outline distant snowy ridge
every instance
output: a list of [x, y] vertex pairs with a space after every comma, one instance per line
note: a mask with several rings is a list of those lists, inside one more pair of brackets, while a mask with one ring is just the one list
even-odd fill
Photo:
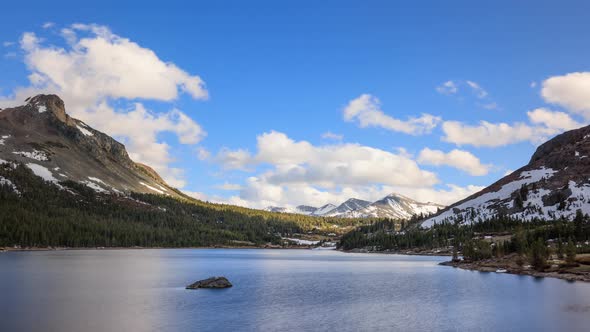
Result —
[[266, 207], [266, 211], [301, 214], [328, 217], [353, 218], [380, 218], [403, 219], [409, 219], [415, 216], [427, 216], [435, 213], [445, 206], [434, 203], [424, 203], [418, 202], [410, 198], [395, 193], [387, 196], [375, 202], [371, 202], [353, 198], [349, 199], [338, 206], [331, 204], [327, 204], [321, 207], [317, 208], [309, 206], [299, 206], [295, 208], [277, 207]]

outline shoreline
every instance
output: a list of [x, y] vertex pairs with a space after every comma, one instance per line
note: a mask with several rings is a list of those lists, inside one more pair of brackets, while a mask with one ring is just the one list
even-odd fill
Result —
[[168, 250], [177, 249], [262, 249], [285, 250], [297, 250], [314, 249], [314, 247], [308, 246], [287, 247], [259, 246], [209, 246], [207, 247], [28, 247], [16, 248], [10, 247], [0, 248], [0, 253], [7, 252], [33, 252], [56, 251], [73, 251], [96, 250], [146, 250], [155, 249], [160, 250], [164, 249]]
[[[447, 261], [441, 262], [437, 265], [451, 267], [465, 270], [492, 273], [504, 273], [514, 275], [519, 275], [530, 276], [536, 278], [552, 278], [564, 280], [570, 282], [578, 281], [583, 282], [590, 282], [590, 273], [577, 273], [561, 269], [557, 269], [553, 268], [545, 271], [537, 271], [527, 266], [521, 267], [512, 265], [510, 260], [502, 259], [489, 259], [481, 261], [471, 262], [459, 261], [460, 262]], [[0, 248], [0, 253], [11, 252], [34, 252], [57, 251], [109, 250], [122, 250], [171, 249], [256, 249], [287, 250], [312, 250], [316, 247], [306, 246], [289, 247], [239, 246], [212, 246], [208, 247], [74, 247], [48, 247]], [[341, 250], [333, 249], [336, 251], [353, 254], [357, 253], [366, 254], [398, 255], [413, 256], [429, 256], [450, 257], [451, 254], [444, 252], [420, 251], [371, 251], [362, 249], [350, 250]]]
[[544, 271], [538, 271], [528, 267], [517, 267], [507, 264], [492, 264], [488, 261], [467, 262], [461, 261], [457, 262], [449, 261], [439, 263], [439, 265], [462, 269], [471, 271], [486, 272], [500, 273], [516, 275], [530, 276], [536, 278], [552, 278], [561, 279], [570, 282], [578, 281], [585, 282], [590, 282], [590, 273], [576, 273], [562, 269], [551, 269]]

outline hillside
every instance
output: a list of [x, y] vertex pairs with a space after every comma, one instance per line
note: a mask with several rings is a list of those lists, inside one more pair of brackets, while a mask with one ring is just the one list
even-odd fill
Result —
[[542, 219], [551, 220], [563, 218], [571, 221], [575, 216], [578, 209], [584, 214], [590, 213], [590, 125], [561, 134], [539, 146], [531, 158], [528, 164], [510, 174], [484, 189], [459, 202], [453, 204], [434, 217], [426, 219], [421, 226], [430, 228], [433, 224], [445, 221], [457, 221], [461, 223], [469, 223], [489, 219], [501, 215], [526, 220]]
[[274, 213], [227, 205], [207, 203], [189, 197], [166, 184], [158, 174], [148, 166], [133, 162], [122, 144], [107, 135], [68, 115], [62, 100], [56, 95], [39, 95], [26, 100], [26, 105], [0, 110], [0, 246], [64, 246], [68, 247], [155, 246], [171, 247], [224, 245], [237, 246], [285, 245], [283, 237], [295, 237], [303, 234], [321, 237], [330, 234], [339, 234], [366, 221], [359, 219], [343, 219]]

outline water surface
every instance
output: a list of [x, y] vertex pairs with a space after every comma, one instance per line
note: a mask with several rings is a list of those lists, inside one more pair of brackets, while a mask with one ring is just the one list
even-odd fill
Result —
[[[163, 249], [159, 250], [94, 250], [39, 252], [13, 252], [0, 254], [0, 331], [311, 331], [324, 330], [347, 331], [443, 331], [466, 330], [496, 331], [515, 330], [557, 330], [584, 331], [590, 326], [590, 284], [568, 282], [561, 280], [468, 271], [436, 265], [446, 258], [371, 254], [349, 254], [332, 251], [288, 250]], [[234, 284], [233, 288], [221, 290], [184, 290], [185, 285], [213, 275], [224, 275]]]

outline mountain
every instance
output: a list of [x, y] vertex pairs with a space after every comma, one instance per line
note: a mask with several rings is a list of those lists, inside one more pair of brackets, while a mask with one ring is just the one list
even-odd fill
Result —
[[311, 215], [314, 212], [318, 210], [318, 208], [312, 206], [300, 205], [296, 207], [295, 211], [297, 211], [296, 213], [307, 215]]
[[[228, 205], [208, 203], [194, 199], [167, 185], [151, 167], [131, 161], [124, 145], [107, 135], [68, 115], [63, 101], [56, 95], [39, 95], [24, 101], [26, 105], [0, 110], [0, 248], [19, 246], [48, 247], [128, 247], [133, 246], [154, 247], [237, 246], [284, 246], [284, 237], [300, 233], [321, 236], [330, 233], [342, 233], [359, 223], [355, 220], [339, 219], [328, 220], [308, 216], [269, 212]], [[309, 209], [304, 207], [300, 210], [310, 214]]]
[[324, 216], [331, 211], [336, 208], [336, 206], [332, 204], [327, 204], [320, 207], [313, 212], [312, 211], [311, 215], [316, 216]]
[[415, 215], [427, 215], [435, 213], [440, 209], [444, 208], [444, 206], [434, 203], [426, 203], [418, 202], [410, 198], [397, 194], [393, 193], [361, 209], [352, 211], [347, 213], [345, 217], [383, 217], [395, 219], [409, 219]]
[[0, 110], [0, 163], [10, 161], [24, 164], [35, 174], [50, 182], [57, 183], [61, 181], [69, 180], [81, 183], [98, 192], [123, 193], [136, 192], [180, 196], [175, 190], [167, 185], [157, 173], [147, 165], [133, 162], [129, 157], [124, 146], [109, 136], [92, 128], [83, 122], [71, 117], [66, 113], [64, 103], [57, 95], [39, 95], [26, 99], [26, 105]]
[[464, 223], [474, 222], [500, 215], [505, 215], [526, 220], [531, 220], [536, 218], [548, 220], [562, 218], [573, 219], [578, 209], [585, 214], [590, 212], [590, 125], [563, 133], [539, 146], [531, 158], [528, 164], [508, 175], [486, 188], [450, 206], [434, 217], [426, 219], [422, 224], [426, 228], [443, 221], [458, 221]]
[[434, 203], [424, 203], [418, 202], [410, 198], [395, 193], [387, 196], [373, 203], [366, 201], [354, 198], [349, 199], [338, 206], [331, 204], [327, 204], [321, 207], [317, 208], [309, 206], [299, 206], [295, 209], [291, 209], [282, 207], [269, 207], [264, 210], [268, 211], [301, 214], [316, 216], [347, 218], [380, 218], [403, 219], [409, 219], [413, 216], [428, 215], [436, 213], [439, 209], [443, 209], [445, 206]]
[[351, 198], [346, 201], [335, 208], [329, 211], [324, 215], [329, 216], [338, 216], [357, 210], [364, 208], [371, 204], [371, 202], [358, 199], [354, 198]]

